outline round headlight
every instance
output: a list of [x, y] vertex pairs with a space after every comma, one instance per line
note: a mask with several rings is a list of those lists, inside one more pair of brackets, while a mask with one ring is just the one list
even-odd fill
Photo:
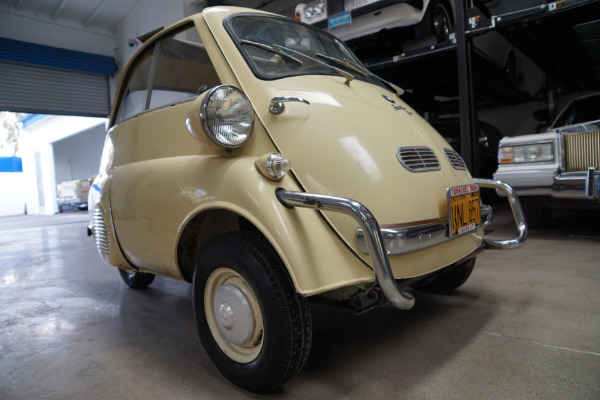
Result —
[[226, 85], [222, 85], [214, 88], [204, 97], [200, 109], [200, 116], [205, 133], [212, 142], [223, 148], [230, 149], [239, 147], [246, 143], [252, 134], [254, 126], [254, 113], [250, 102], [242, 91], [232, 86]]

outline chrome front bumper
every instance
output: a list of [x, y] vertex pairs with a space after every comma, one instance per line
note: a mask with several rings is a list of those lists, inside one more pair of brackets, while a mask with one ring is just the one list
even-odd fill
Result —
[[[288, 208], [300, 207], [344, 213], [354, 218], [359, 225], [364, 239], [364, 243], [373, 263], [376, 279], [383, 293], [388, 301], [397, 308], [407, 310], [414, 306], [414, 297], [409, 293], [402, 291], [396, 283], [390, 264], [387, 251], [385, 247], [384, 235], [377, 221], [370, 211], [362, 204], [354, 200], [346, 198], [299, 192], [288, 191], [284, 189], [277, 189], [276, 195], [280, 202]], [[517, 196], [509, 185], [499, 181], [477, 179], [473, 181], [481, 187], [499, 190], [505, 194], [508, 199], [519, 234], [515, 238], [506, 240], [484, 240], [485, 248], [498, 249], [511, 249], [519, 246], [527, 239], [527, 227], [522, 209]], [[424, 235], [435, 234], [435, 245], [451, 239], [447, 237], [441, 238], [442, 225], [446, 231], [447, 226], [443, 224], [434, 224], [433, 230], [423, 229], [423, 224], [416, 227], [403, 227], [406, 238], [411, 237], [410, 241], [423, 240]], [[485, 217], [485, 224], [489, 223], [491, 217], [488, 213]], [[413, 234], [416, 234], [415, 239], [411, 239]]]
[[565, 199], [600, 200], [600, 172], [590, 166], [585, 172], [579, 172], [561, 173], [553, 169], [540, 169], [527, 171], [500, 169], [494, 174], [495, 178], [508, 183], [518, 192], [520, 196], [546, 196], [561, 199]]

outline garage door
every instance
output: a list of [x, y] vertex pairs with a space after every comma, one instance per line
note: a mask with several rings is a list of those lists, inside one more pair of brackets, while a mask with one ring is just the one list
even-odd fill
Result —
[[110, 109], [110, 99], [108, 77], [115, 69], [114, 59], [110, 57], [56, 48], [0, 38], [0, 110], [42, 114], [74, 115], [104, 117], [108, 116]]

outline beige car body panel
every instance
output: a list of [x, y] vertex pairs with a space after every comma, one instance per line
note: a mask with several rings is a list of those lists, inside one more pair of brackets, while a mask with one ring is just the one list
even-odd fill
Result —
[[[390, 91], [356, 80], [346, 85], [344, 77], [335, 75], [304, 76], [263, 82], [255, 77], [222, 24], [223, 15], [232, 11], [216, 6], [175, 25], [171, 29], [193, 20], [222, 82], [241, 88], [251, 100], [257, 116], [254, 133], [248, 143], [230, 154], [189, 134], [185, 117], [197, 115], [203, 94], [193, 101], [159, 109], [125, 121], [109, 129], [108, 138], [114, 150], [97, 180], [102, 192], [99, 207], [113, 218], [104, 218], [116, 241], [107, 262], [122, 268], [130, 268], [129, 263], [140, 270], [183, 280], [190, 280], [189, 270], [181, 264], [178, 250], [188, 224], [206, 216], [196, 245], [215, 235], [237, 227], [232, 218], [218, 219], [219, 215], [239, 215], [254, 225], [270, 242], [283, 260], [300, 294], [313, 295], [349, 285], [376, 281], [369, 256], [358, 251], [356, 240], [357, 224], [349, 217], [332, 213], [321, 214], [312, 210], [285, 208], [275, 197], [276, 188], [354, 198], [370, 208], [382, 226], [447, 219], [446, 187], [473, 183], [469, 173], [452, 169], [441, 149], [450, 146], [413, 110]], [[397, 279], [423, 275], [448, 265], [470, 254], [482, 243], [481, 232], [474, 232], [431, 248], [389, 258]], [[431, 146], [443, 166], [439, 172], [412, 173], [402, 167], [394, 155], [399, 146]], [[280, 182], [274, 182], [262, 176], [253, 165], [260, 156], [279, 151], [292, 161], [292, 171]], [[299, 96], [311, 103], [287, 103], [283, 114], [273, 115], [267, 110], [273, 96]], [[381, 136], [376, 140], [364, 141], [353, 133], [365, 130]], [[395, 105], [382, 98], [382, 94], [395, 97]], [[351, 120], [346, 116], [370, 116]], [[115, 119], [117, 102], [110, 116]], [[353, 180], [369, 184], [353, 184]], [[117, 94], [124, 84], [122, 79]]]

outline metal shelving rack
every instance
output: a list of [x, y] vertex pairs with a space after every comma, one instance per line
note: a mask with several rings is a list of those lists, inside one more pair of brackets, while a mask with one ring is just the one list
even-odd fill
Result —
[[[561, 31], [562, 24], [572, 24], [589, 21], [599, 21], [588, 29], [588, 38], [600, 38], [600, 0], [571, 0], [555, 1], [522, 8], [523, 2], [512, 2], [518, 8], [508, 10], [504, 9], [502, 14], [494, 15], [488, 6], [489, 1], [479, 0], [455, 0], [456, 13], [455, 30], [448, 41], [440, 44], [424, 43], [420, 46], [415, 46], [397, 55], [372, 61], [367, 64], [368, 68], [392, 81], [394, 72], [409, 63], [427, 63], [430, 59], [443, 60], [456, 60], [456, 65], [458, 92], [458, 107], [461, 124], [461, 137], [462, 155], [470, 169], [476, 174], [479, 172], [478, 159], [478, 140], [474, 129], [477, 118], [477, 96], [473, 81], [473, 61], [478, 59], [473, 46], [473, 38], [495, 30], [507, 39], [514, 47], [519, 49], [543, 69], [554, 75], [562, 74], [561, 78], [567, 87], [583, 90], [600, 89], [600, 44], [587, 43], [588, 48], [583, 50], [594, 53], [586, 66], [581, 65], [581, 49], [566, 48], [572, 42], [583, 38], [574, 38]], [[515, 91], [511, 92], [497, 84], [498, 96], [504, 96], [504, 101], [526, 101], [527, 97]], [[554, 61], [561, 52], [572, 52], [576, 50], [580, 52], [572, 54], [573, 62], [558, 66]], [[569, 67], [582, 71], [569, 77]], [[550, 28], [544, 26], [544, 21], [551, 21]], [[556, 44], [562, 42], [562, 47]]]

